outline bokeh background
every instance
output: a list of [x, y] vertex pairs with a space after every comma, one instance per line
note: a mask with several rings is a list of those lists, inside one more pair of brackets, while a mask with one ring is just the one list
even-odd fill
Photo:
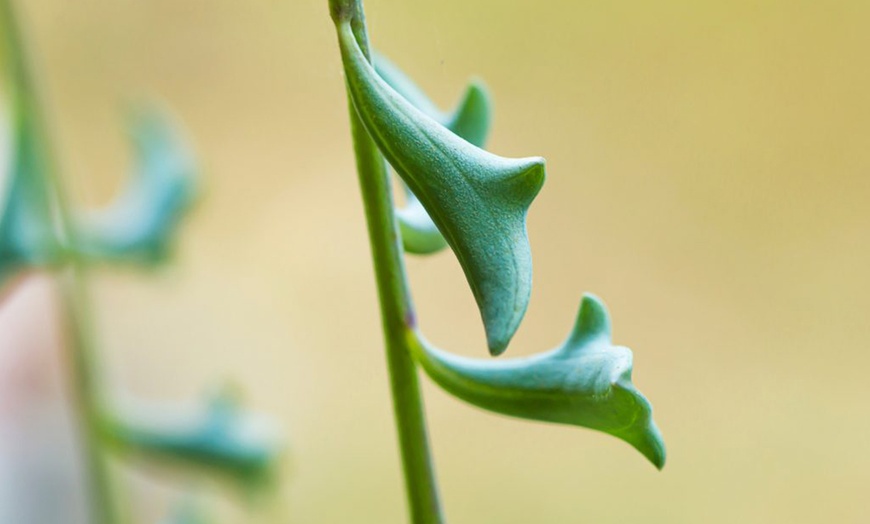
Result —
[[[668, 465], [660, 474], [623, 442], [591, 431], [506, 419], [463, 405], [423, 380], [431, 435], [447, 515], [451, 523], [870, 523], [870, 383], [866, 374], [870, 358], [870, 81], [870, 3], [860, 0], [528, 2], [480, 1], [368, 0], [371, 41], [415, 78], [443, 108], [451, 107], [472, 74], [486, 79], [497, 105], [490, 149], [506, 156], [543, 155], [550, 175], [528, 218], [535, 263], [535, 286], [529, 312], [507, 355], [529, 354], [554, 346], [566, 335], [584, 290], [603, 296], [613, 315], [615, 341], [635, 350], [635, 382], [652, 401], [669, 449]], [[289, 449], [282, 489], [285, 523], [393, 523], [406, 517], [370, 259], [351, 151], [339, 58], [325, 0], [86, 0], [19, 0], [41, 72], [60, 157], [78, 203], [95, 206], [110, 200], [130, 162], [121, 119], [124, 104], [143, 96], [160, 97], [184, 123], [205, 168], [206, 192], [182, 235], [173, 266], [147, 275], [110, 268], [94, 281], [100, 339], [111, 383], [117, 392], [168, 400], [193, 398], [215, 383], [229, 378], [243, 386], [248, 406], [276, 417], [284, 427]], [[484, 336], [471, 294], [452, 253], [408, 262], [422, 326], [430, 339], [458, 354], [485, 355]], [[153, 474], [122, 473], [143, 522], [154, 522], [170, 507], [173, 495]], [[224, 522], [268, 522], [271, 515], [245, 510], [245, 499], [218, 489]], [[49, 286], [24, 287], [43, 297], [13, 300], [1, 314], [7, 325], [24, 320], [8, 306], [50, 300]], [[48, 331], [47, 313], [35, 332]]]

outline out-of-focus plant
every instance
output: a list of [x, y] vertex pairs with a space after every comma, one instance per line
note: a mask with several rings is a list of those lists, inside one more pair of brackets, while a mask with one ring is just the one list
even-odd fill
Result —
[[[51, 271], [56, 277], [71, 359], [71, 370], [87, 463], [93, 523], [114, 524], [129, 521], [115, 494], [107, 462], [111, 456], [193, 465], [196, 470], [231, 480], [248, 490], [261, 486], [273, 477], [278, 449], [274, 431], [263, 420], [243, 411], [232, 394], [218, 392], [203, 406], [190, 409], [144, 402], [121, 406], [108, 398], [101, 375], [87, 290], [88, 272], [94, 264], [122, 262], [140, 266], [162, 263], [170, 251], [174, 234], [196, 196], [197, 167], [189, 148], [165, 113], [149, 106], [135, 110], [129, 123], [137, 164], [125, 188], [110, 206], [97, 212], [76, 213], [69, 204], [52, 153], [46, 124], [11, 0], [0, 0], [0, 70], [4, 108], [0, 124], [0, 154], [0, 182], [0, 286], [9, 286], [12, 279], [28, 270]], [[189, 509], [178, 515], [177, 522], [201, 522]]]
[[[328, 0], [336, 30], [345, 73], [356, 162], [368, 226], [381, 309], [388, 365], [411, 518], [415, 524], [443, 522], [430, 453], [416, 366], [420, 367], [447, 392], [481, 408], [519, 418], [570, 424], [603, 431], [630, 443], [659, 469], [665, 464], [665, 446], [652, 417], [650, 404], [631, 382], [632, 354], [628, 348], [612, 345], [609, 315], [600, 299], [588, 294], [582, 298], [575, 323], [565, 342], [554, 350], [526, 358], [498, 361], [460, 357], [440, 350], [426, 340], [418, 328], [405, 273], [403, 253], [428, 254], [450, 245], [461, 265], [480, 310], [490, 352], [494, 357], [505, 350], [525, 314], [531, 290], [532, 268], [525, 213], [545, 181], [544, 159], [537, 157], [515, 159], [497, 156], [482, 149], [489, 128], [491, 105], [483, 84], [472, 82], [454, 113], [442, 113], [398, 68], [381, 57], [372, 58], [361, 0]], [[394, 168], [406, 188], [407, 205], [399, 210], [394, 206], [387, 163]]]

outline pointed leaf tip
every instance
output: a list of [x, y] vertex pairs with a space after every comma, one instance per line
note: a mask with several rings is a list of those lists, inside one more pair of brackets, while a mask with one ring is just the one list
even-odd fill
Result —
[[382, 153], [417, 197], [456, 254], [480, 309], [491, 353], [498, 354], [504, 351], [524, 316], [531, 293], [531, 256], [525, 221], [527, 209], [539, 191], [544, 179], [544, 161], [539, 158], [507, 158], [496, 156], [469, 143], [417, 109], [376, 74], [359, 47], [348, 23], [342, 23], [337, 26], [348, 88], [353, 105], [367, 131]]
[[634, 412], [636, 417], [623, 427], [605, 431], [623, 440], [631, 445], [652, 463], [658, 470], [662, 470], [666, 461], [666, 449], [662, 435], [652, 416], [653, 409], [651, 403], [638, 390], [631, 382], [631, 364], [613, 384], [613, 406], [622, 405], [625, 413]]
[[492, 105], [491, 98], [485, 84], [480, 80], [474, 79], [468, 86], [454, 113], [443, 124], [454, 133], [475, 146], [484, 147], [491, 123]]
[[663, 438], [656, 424], [650, 419], [649, 423], [645, 431], [640, 434], [636, 437], [634, 442], [630, 442], [640, 452], [660, 471], [664, 468], [666, 461], [666, 449]]
[[546, 178], [546, 160], [542, 157], [527, 157], [518, 160], [518, 164], [515, 173], [506, 177], [505, 192], [515, 199], [514, 203], [521, 206], [525, 211], [530, 205], [542, 188]]
[[585, 293], [581, 302], [574, 327], [571, 334], [569, 344], [573, 346], [583, 344], [585, 341], [600, 337], [604, 337], [608, 342], [611, 338], [611, 327], [609, 314], [605, 305], [601, 299], [590, 293]]

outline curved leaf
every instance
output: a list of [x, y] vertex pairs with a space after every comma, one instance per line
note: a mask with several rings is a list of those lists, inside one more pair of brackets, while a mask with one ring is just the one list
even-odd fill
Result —
[[422, 112], [443, 125], [449, 120], [449, 116], [440, 109], [409, 76], [383, 54], [375, 52], [372, 56], [372, 64], [379, 77], [412, 105]]
[[609, 318], [604, 305], [596, 297], [586, 294], [582, 301], [574, 328], [566, 341], [557, 349], [538, 355], [501, 361], [485, 361], [452, 355], [433, 347], [420, 339], [414, 340], [415, 356], [429, 376], [444, 389], [459, 398], [484, 409], [520, 418], [576, 425], [605, 432], [628, 442], [661, 470], [665, 461], [665, 447], [660, 433], [652, 419], [652, 406], [631, 382], [632, 354], [628, 348], [612, 345]]
[[116, 446], [121, 452], [142, 455], [152, 458], [162, 458], [220, 472], [247, 484], [254, 484], [271, 479], [279, 453], [274, 430], [267, 421], [241, 411], [235, 400], [222, 394], [211, 400], [205, 409], [181, 409], [171, 406], [153, 406], [133, 405], [117, 411], [114, 419], [107, 423], [105, 435], [108, 441]]
[[[451, 114], [443, 113], [403, 71], [381, 54], [375, 54], [373, 62], [376, 72], [386, 83], [415, 107], [473, 145], [483, 147], [490, 128], [492, 106], [489, 94], [482, 82], [474, 80], [469, 84], [460, 102]], [[404, 250], [409, 253], [418, 254], [429, 254], [438, 252], [448, 244], [413, 192], [403, 183], [406, 200], [405, 206], [396, 210], [396, 215], [401, 233]]]
[[130, 124], [130, 135], [136, 152], [137, 166], [127, 185], [117, 198], [106, 208], [83, 217], [79, 225], [77, 251], [88, 257], [114, 261], [157, 262], [165, 258], [177, 229], [192, 204], [196, 194], [197, 165], [189, 149], [176, 128], [166, 115], [152, 107], [143, 107], [133, 112]]
[[467, 87], [457, 107], [444, 123], [446, 128], [475, 146], [483, 148], [488, 137], [492, 118], [492, 104], [490, 95], [483, 82], [474, 78]]
[[528, 207], [541, 188], [545, 177], [544, 162], [540, 157], [512, 159], [497, 156], [470, 144], [418, 110], [379, 78], [362, 53], [347, 22], [340, 22], [337, 27], [349, 92], [355, 108], [368, 132], [383, 154], [418, 198], [456, 254], [480, 309], [491, 354], [500, 354], [507, 346], [526, 311], [531, 291], [531, 257], [525, 222]]
[[450, 113], [442, 112], [413, 81], [396, 65], [383, 55], [375, 53], [373, 60], [375, 71], [387, 84], [416, 108], [454, 133], [475, 146], [484, 147], [490, 129], [492, 116], [492, 104], [490, 95], [483, 82], [477, 79], [472, 79], [454, 110]]

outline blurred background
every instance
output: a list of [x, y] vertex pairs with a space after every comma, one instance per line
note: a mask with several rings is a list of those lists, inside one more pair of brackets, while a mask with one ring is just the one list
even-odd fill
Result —
[[[506, 356], [528, 354], [553, 347], [566, 336], [584, 290], [603, 296], [613, 315], [615, 342], [634, 348], [636, 385], [651, 399], [668, 447], [668, 464], [660, 474], [625, 443], [593, 431], [506, 419], [468, 407], [424, 381], [430, 432], [447, 515], [451, 523], [870, 523], [870, 384], [866, 373], [870, 360], [870, 68], [870, 3], [860, 0], [532, 2], [368, 0], [371, 42], [409, 73], [445, 109], [452, 106], [472, 74], [486, 79], [497, 107], [490, 149], [506, 156], [542, 155], [548, 159], [548, 181], [529, 214], [529, 231], [535, 260], [535, 286], [528, 315]], [[194, 398], [214, 383], [228, 378], [243, 386], [247, 404], [280, 420], [288, 440], [282, 523], [404, 523], [406, 514], [368, 245], [353, 163], [338, 51], [325, 0], [18, 1], [41, 75], [60, 157], [79, 205], [100, 205], [111, 198], [131, 160], [121, 121], [125, 103], [143, 96], [160, 97], [183, 123], [205, 168], [207, 190], [181, 236], [173, 266], [148, 274], [109, 268], [96, 274], [93, 287], [102, 355], [115, 391], [166, 400]], [[408, 261], [421, 324], [428, 338], [453, 352], [483, 357], [486, 352], [480, 317], [455, 257], [448, 253]], [[63, 381], [51, 349], [51, 286], [31, 281], [19, 287], [0, 310], [0, 352], [8, 356], [44, 340], [30, 371]], [[157, 477], [118, 465], [142, 522], [156, 522], [173, 498]], [[267, 522], [268, 516], [248, 511], [244, 499], [220, 490], [222, 522]], [[58, 410], [46, 409], [30, 434], [44, 436]], [[62, 396], [63, 388], [44, 386], [45, 397]], [[48, 464], [67, 464], [35, 452]]]

